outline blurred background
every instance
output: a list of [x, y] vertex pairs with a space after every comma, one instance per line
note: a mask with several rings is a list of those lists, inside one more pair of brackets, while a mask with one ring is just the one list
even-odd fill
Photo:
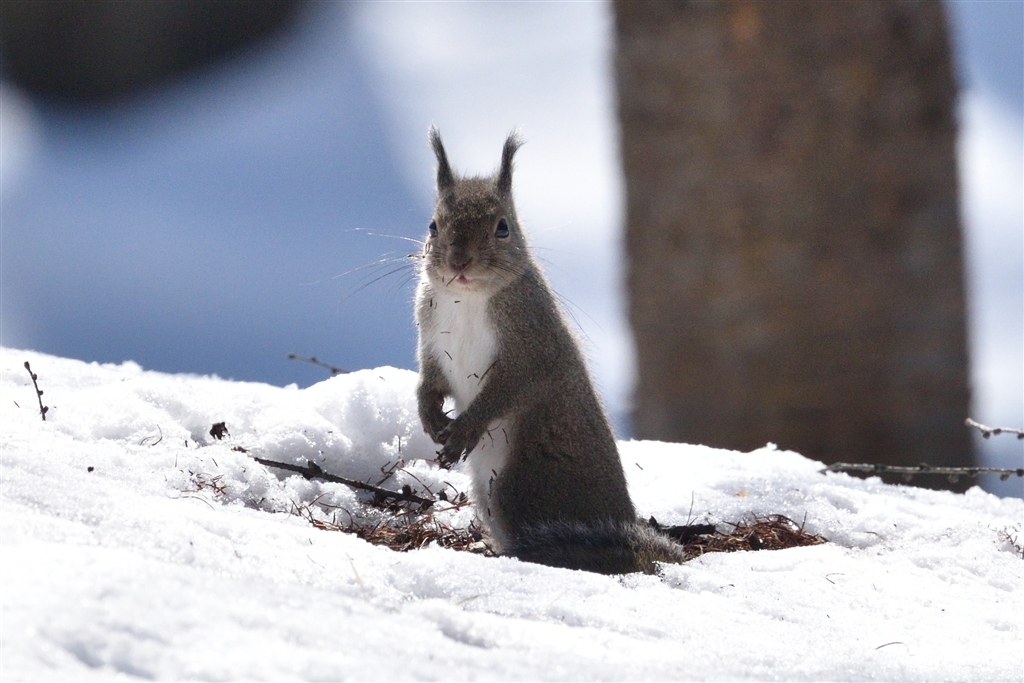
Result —
[[[148, 34], [147, 19], [118, 13], [98, 20], [120, 42], [153, 56], [150, 70], [126, 70], [127, 55], [107, 52], [93, 70], [81, 55], [90, 54], [85, 21], [61, 21], [32, 7], [57, 4], [5, 1], [0, 18], [0, 344], [91, 361], [135, 361], [149, 369], [306, 386], [328, 376], [322, 369], [286, 358], [291, 352], [350, 369], [387, 365], [415, 368], [411, 305], [415, 276], [412, 259], [433, 207], [433, 161], [425, 139], [428, 125], [439, 126], [456, 169], [477, 175], [494, 171], [505, 134], [518, 126], [528, 143], [517, 156], [516, 199], [536, 253], [580, 329], [596, 380], [620, 436], [630, 436], [636, 363], [624, 291], [623, 231], [625, 212], [616, 105], [614, 15], [608, 3], [256, 3], [227, 38], [206, 36], [171, 10], [216, 7], [216, 3], [160, 2], [172, 14]], [[972, 417], [984, 423], [1021, 427], [1024, 416], [1024, 2], [945, 2], [960, 93], [958, 153], [967, 291]], [[1020, 468], [1024, 447], [1019, 440], [973, 436], [983, 464]], [[157, 42], [168, 22], [195, 38], [183, 47]], [[980, 480], [1001, 495], [1022, 495], [1021, 481]], [[59, 55], [76, 65], [77, 79], [61, 80]], [[30, 59], [48, 39], [68, 47]]]

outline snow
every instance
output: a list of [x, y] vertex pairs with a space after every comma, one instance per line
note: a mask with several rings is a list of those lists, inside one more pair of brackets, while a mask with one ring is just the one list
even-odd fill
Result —
[[[413, 373], [386, 367], [338, 376], [303, 389], [145, 371], [134, 363], [99, 365], [7, 348], [0, 349], [2, 481], [0, 488], [0, 677], [5, 680], [186, 679], [544, 679], [1023, 680], [1024, 563], [1009, 539], [1023, 540], [1024, 500], [992, 496], [975, 487], [961, 496], [820, 472], [822, 464], [772, 447], [741, 453], [681, 444], [623, 441], [620, 449], [638, 511], [665, 524], [734, 522], [754, 514], [785, 514], [831, 543], [787, 550], [705, 555], [684, 565], [665, 566], [660, 576], [607, 577], [432, 547], [400, 554], [345, 533], [317, 529], [298, 511], [327, 521], [361, 509], [357, 495], [343, 485], [306, 480], [257, 465], [250, 455], [302, 464], [311, 459], [328, 472], [377, 483], [400, 457], [405, 463], [384, 486], [469, 490], [465, 473], [440, 471], [429, 461], [434, 449], [417, 424]], [[25, 361], [30, 362], [50, 411], [42, 422]], [[436, 513], [457, 527], [470, 524], [472, 509]], [[210, 436], [210, 426], [223, 420], [230, 434], [221, 442]]]

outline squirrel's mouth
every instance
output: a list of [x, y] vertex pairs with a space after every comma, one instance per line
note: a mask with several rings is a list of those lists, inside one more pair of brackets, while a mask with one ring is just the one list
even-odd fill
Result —
[[454, 286], [463, 289], [474, 289], [480, 284], [478, 278], [474, 277], [467, 277], [465, 273], [455, 273], [445, 281], [448, 286]]
[[471, 273], [466, 269], [457, 271], [451, 270], [448, 275], [443, 278], [446, 286], [473, 287], [480, 283], [480, 278], [478, 273]]
[[476, 290], [487, 285], [493, 279], [493, 275], [481, 264], [474, 263], [468, 264], [456, 264], [461, 267], [454, 267], [448, 263], [443, 263], [434, 272], [437, 279], [446, 287], [456, 288], [462, 290]]

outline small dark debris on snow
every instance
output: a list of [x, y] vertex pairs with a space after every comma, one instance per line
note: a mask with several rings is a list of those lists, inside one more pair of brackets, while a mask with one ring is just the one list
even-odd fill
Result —
[[652, 525], [681, 544], [692, 559], [709, 552], [727, 552], [783, 549], [823, 544], [829, 542], [824, 537], [805, 531], [803, 527], [784, 515], [753, 516], [752, 518], [728, 525], [732, 527], [728, 532], [719, 532], [715, 525], [688, 525], [662, 528], [652, 517]]
[[87, 472], [92, 472], [95, 470], [94, 466], [88, 466], [87, 468]]
[[[297, 472], [303, 475], [341, 483], [372, 494], [366, 502], [379, 512], [371, 520], [360, 514], [361, 520], [342, 508], [336, 510], [347, 514], [348, 521], [339, 520], [337, 513], [329, 520], [314, 512], [315, 501], [305, 504], [293, 504], [292, 513], [305, 519], [317, 529], [355, 534], [368, 542], [402, 552], [434, 545], [449, 549], [493, 556], [480, 528], [471, 522], [468, 528], [456, 528], [436, 519], [434, 505], [440, 502], [448, 505], [443, 509], [460, 508], [470, 504], [467, 494], [454, 490], [453, 496], [441, 490], [434, 499], [414, 496], [410, 485], [403, 485], [400, 492], [382, 490], [375, 486], [328, 474], [315, 462], [307, 460], [305, 467], [250, 456], [263, 465]], [[707, 553], [782, 549], [828, 543], [827, 538], [805, 531], [804, 526], [783, 515], [756, 515], [736, 523], [661, 526], [653, 516], [648, 524], [681, 545], [689, 560]], [[194, 488], [191, 492], [209, 489], [222, 496], [226, 488], [221, 475], [213, 477], [190, 472]], [[224, 422], [214, 424], [211, 435], [220, 440], [227, 432]], [[237, 452], [248, 452], [240, 447], [233, 447]], [[320, 502], [321, 507], [332, 507]]]
[[[433, 544], [454, 550], [478, 553], [493, 556], [493, 552], [487, 545], [480, 529], [471, 524], [468, 529], [457, 529], [438, 521], [430, 511], [397, 510], [391, 507], [391, 515], [376, 523], [361, 523], [351, 520], [347, 523], [330, 522], [315, 518], [309, 508], [296, 510], [316, 528], [351, 533], [373, 544], [386, 546], [392, 550], [404, 552]], [[689, 557], [693, 559], [709, 552], [728, 552], [762, 550], [775, 550], [828, 543], [824, 537], [807, 532], [792, 520], [782, 515], [768, 515], [728, 525], [733, 529], [723, 533], [710, 524], [687, 525], [675, 527], [660, 527], [654, 519], [652, 525], [681, 544]], [[458, 494], [458, 504], [468, 504], [465, 494]]]
[[206, 490], [210, 490], [215, 494], [219, 496], [224, 496], [227, 490], [227, 485], [223, 482], [224, 474], [214, 476], [201, 472], [195, 472], [189, 471], [192, 488], [186, 490], [185, 493], [196, 493]]
[[308, 507], [296, 508], [296, 514], [305, 518], [317, 529], [351, 533], [372, 544], [385, 546], [394, 551], [403, 552], [434, 545], [449, 549], [483, 554], [493, 556], [493, 553], [483, 540], [482, 531], [472, 524], [467, 528], [454, 528], [436, 519], [431, 512], [421, 513], [410, 511], [394, 512], [377, 522], [362, 522], [351, 520], [346, 523], [317, 519]]
[[221, 421], [213, 424], [209, 432], [210, 435], [217, 440], [222, 440], [226, 436], [230, 436], [225, 422]]

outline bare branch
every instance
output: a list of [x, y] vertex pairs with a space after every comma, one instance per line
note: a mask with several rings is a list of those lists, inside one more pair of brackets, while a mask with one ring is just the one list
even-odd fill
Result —
[[966, 426], [977, 428], [982, 433], [983, 438], [987, 439], [992, 435], [998, 435], [1002, 433], [1009, 433], [1016, 434], [1018, 440], [1024, 440], [1024, 430], [1011, 428], [999, 427], [990, 427], [977, 422], [968, 417], [965, 421]]
[[934, 466], [923, 463], [916, 466], [899, 466], [874, 463], [833, 463], [825, 468], [820, 472], [861, 472], [871, 474], [900, 474], [907, 480], [914, 476], [928, 474], [949, 476], [951, 482], [956, 482], [961, 476], [976, 477], [981, 474], [998, 474], [1001, 480], [1006, 480], [1011, 476], [1024, 477], [1024, 468], [1013, 469], [984, 467], [942, 467]]
[[[1024, 468], [960, 467], [945, 467], [933, 466], [925, 463], [915, 466], [901, 466], [872, 463], [832, 463], [821, 472], [860, 472], [870, 474], [900, 474], [908, 482], [912, 477], [920, 475], [946, 475], [951, 482], [955, 482], [962, 476], [974, 478], [982, 474], [997, 474], [1003, 482], [1013, 476], [1024, 477]], [[994, 434], [1009, 433], [1016, 434], [1018, 439], [1024, 439], [1024, 430], [1010, 428], [990, 427], [967, 418], [964, 423], [969, 427], [977, 428], [986, 439]]]
[[31, 369], [28, 361], [24, 361], [24, 366], [29, 373], [31, 378], [37, 395], [42, 421], [46, 421], [46, 414], [50, 408], [43, 405], [41, 398], [44, 392], [39, 389], [37, 381], [38, 377]]
[[287, 358], [291, 360], [296, 360], [312, 364], [329, 370], [332, 377], [336, 375], [350, 373], [351, 371], [342, 369], [323, 362], [319, 360], [314, 356], [306, 358], [293, 353], [289, 353]]
[[359, 481], [345, 478], [325, 472], [317, 465], [311, 461], [307, 461], [307, 467], [251, 456], [256, 461], [264, 465], [298, 473], [307, 479], [318, 479], [330, 482], [343, 484], [352, 488], [371, 492], [384, 499], [409, 502], [418, 504], [425, 508], [432, 506], [437, 500], [424, 498], [413, 494], [410, 487], [405, 486], [402, 491], [393, 491]]

